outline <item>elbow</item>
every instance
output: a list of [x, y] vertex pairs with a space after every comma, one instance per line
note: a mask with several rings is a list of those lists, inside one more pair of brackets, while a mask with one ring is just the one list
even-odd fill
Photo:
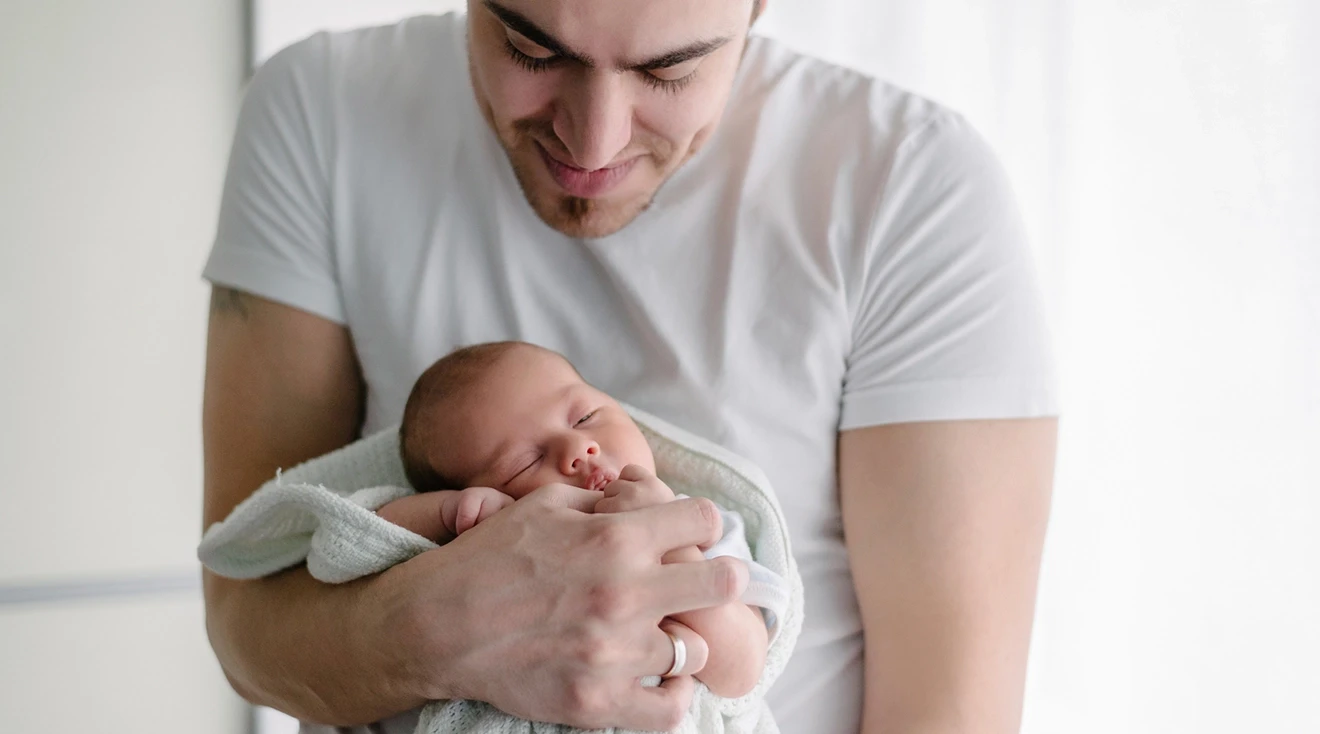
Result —
[[709, 682], [703, 681], [712, 692], [719, 696], [732, 699], [741, 697], [751, 693], [759, 680], [759, 670], [752, 674], [748, 672], [722, 677], [711, 678]]
[[703, 671], [699, 678], [716, 695], [726, 698], [739, 698], [751, 693], [759, 682], [765, 664], [766, 652], [764, 648], [748, 650], [735, 660], [730, 660], [718, 671]]
[[231, 642], [233, 638], [230, 621], [233, 615], [233, 589], [230, 582], [205, 570], [203, 576], [205, 629], [209, 643], [224, 676], [235, 693], [250, 704], [264, 705], [256, 690], [244, 682], [237, 672], [236, 653]]

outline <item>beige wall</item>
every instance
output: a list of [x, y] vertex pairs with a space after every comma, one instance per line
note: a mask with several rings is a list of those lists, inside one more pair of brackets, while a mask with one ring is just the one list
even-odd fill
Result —
[[[0, 460], [0, 732], [236, 732], [244, 730], [243, 709], [228, 688], [206, 644], [192, 556], [200, 525], [200, 403], [207, 290], [198, 277], [215, 223], [224, 163], [244, 77], [241, 0], [3, 0], [0, 9]], [[14, 589], [54, 583], [74, 589], [120, 584], [125, 580], [168, 580], [161, 591], [73, 602], [14, 602]]]

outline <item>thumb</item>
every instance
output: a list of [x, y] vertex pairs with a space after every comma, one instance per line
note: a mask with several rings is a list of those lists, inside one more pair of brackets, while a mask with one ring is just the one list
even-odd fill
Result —
[[629, 464], [622, 469], [619, 475], [620, 480], [635, 482], [644, 480], [653, 474], [641, 465], [633, 464]]

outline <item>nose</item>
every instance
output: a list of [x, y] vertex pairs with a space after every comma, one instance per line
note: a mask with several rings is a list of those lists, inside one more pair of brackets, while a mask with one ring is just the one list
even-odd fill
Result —
[[553, 125], [555, 133], [571, 155], [573, 165], [588, 170], [596, 170], [609, 165], [631, 140], [632, 102], [625, 75], [602, 69], [585, 69], [567, 85], [556, 111]]
[[564, 440], [563, 452], [561, 456], [561, 473], [566, 476], [574, 476], [583, 471], [587, 470], [593, 459], [600, 455], [600, 448], [597, 442], [579, 432], [572, 432], [567, 435]]

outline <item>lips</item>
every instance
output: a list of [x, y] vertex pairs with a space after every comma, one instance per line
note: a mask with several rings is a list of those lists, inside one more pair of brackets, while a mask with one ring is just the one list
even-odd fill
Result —
[[590, 171], [560, 162], [553, 157], [537, 142], [536, 147], [547, 167], [548, 172], [555, 181], [566, 193], [579, 198], [591, 199], [603, 196], [625, 179], [635, 165], [637, 158], [632, 159], [616, 165]]

